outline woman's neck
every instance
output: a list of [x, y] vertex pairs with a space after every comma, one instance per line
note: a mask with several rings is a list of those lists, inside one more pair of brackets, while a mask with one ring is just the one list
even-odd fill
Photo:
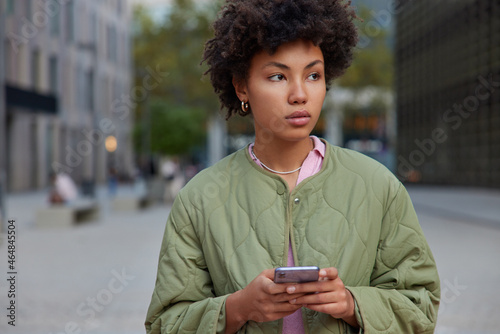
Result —
[[280, 141], [274, 140], [270, 143], [264, 143], [256, 138], [253, 150], [257, 158], [268, 167], [276, 171], [285, 172], [294, 170], [300, 167], [310, 151], [315, 147], [311, 138], [307, 137], [302, 140], [290, 142], [291, 141]]

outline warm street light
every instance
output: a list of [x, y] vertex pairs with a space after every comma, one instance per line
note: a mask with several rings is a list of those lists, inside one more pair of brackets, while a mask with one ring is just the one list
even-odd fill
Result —
[[107, 151], [111, 153], [116, 151], [117, 147], [117, 141], [116, 137], [112, 136], [108, 136], [105, 141], [105, 146]]

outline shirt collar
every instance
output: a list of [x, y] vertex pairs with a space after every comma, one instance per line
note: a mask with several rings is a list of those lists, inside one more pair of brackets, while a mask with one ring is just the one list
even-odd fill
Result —
[[312, 136], [309, 137], [313, 140], [314, 147], [312, 151], [317, 151], [323, 158], [325, 157], [326, 147], [325, 143], [322, 141], [317, 137], [312, 135]]

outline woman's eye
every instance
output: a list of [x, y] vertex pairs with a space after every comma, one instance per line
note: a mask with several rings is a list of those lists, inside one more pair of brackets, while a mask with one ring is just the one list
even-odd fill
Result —
[[284, 75], [282, 74], [276, 74], [269, 77], [269, 79], [273, 81], [281, 81], [285, 79]]
[[319, 73], [313, 73], [309, 75], [309, 79], [315, 81], [319, 80], [321, 76], [320, 75]]

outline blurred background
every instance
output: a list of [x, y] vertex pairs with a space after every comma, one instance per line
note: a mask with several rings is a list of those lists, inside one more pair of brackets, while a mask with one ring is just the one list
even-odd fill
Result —
[[[253, 141], [251, 118], [233, 117], [226, 123], [201, 61], [204, 44], [212, 35], [211, 24], [223, 2], [209, 0], [0, 0], [0, 267], [1, 333], [142, 333], [145, 314], [152, 292], [164, 224], [174, 195], [194, 174]], [[407, 186], [440, 270], [443, 295], [436, 333], [500, 333], [500, 261], [500, 39], [500, 2], [496, 0], [352, 0], [358, 14], [360, 38], [353, 65], [329, 90], [320, 120], [313, 133], [332, 143], [361, 152], [383, 163]], [[15, 254], [9, 253], [8, 232], [15, 230]], [[10, 324], [8, 305], [15, 300], [15, 327]], [[15, 272], [15, 285], [10, 284], [8, 272]], [[13, 285], [16, 296], [9, 297]]]

